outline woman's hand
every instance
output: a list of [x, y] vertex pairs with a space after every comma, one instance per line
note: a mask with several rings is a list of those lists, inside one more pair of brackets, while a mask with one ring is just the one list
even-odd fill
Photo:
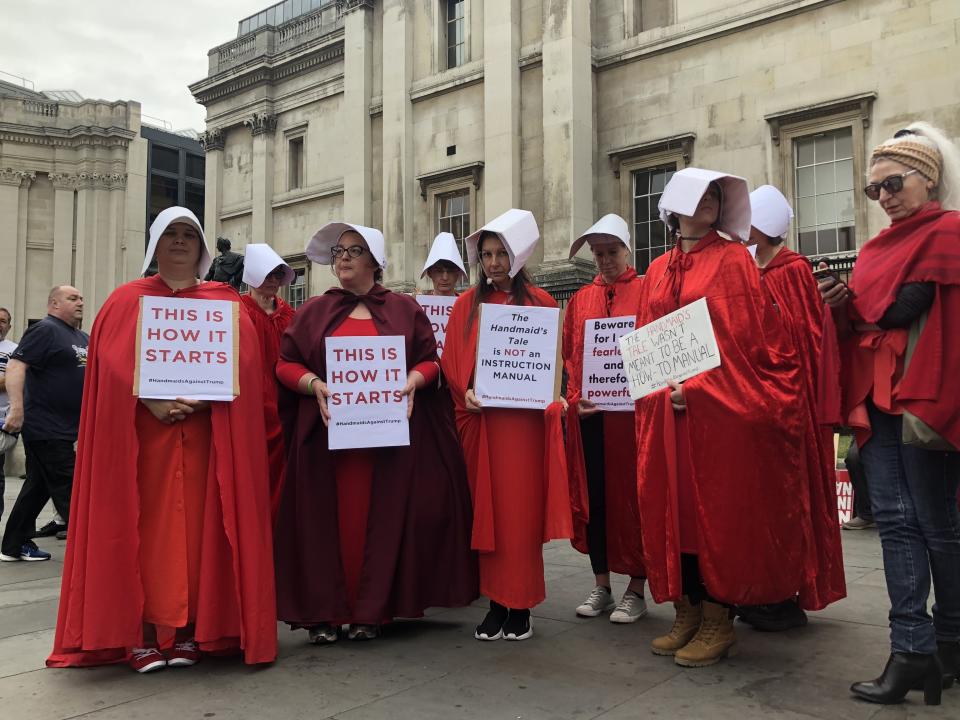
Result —
[[407, 397], [407, 418], [409, 419], [412, 415], [414, 403], [414, 398], [416, 390], [423, 387], [426, 381], [423, 375], [418, 371], [412, 369], [408, 375], [406, 384], [401, 391], [401, 394]]
[[594, 402], [584, 398], [580, 398], [578, 402], [577, 409], [579, 417], [588, 417], [600, 412], [600, 408], [598, 408]]
[[682, 412], [686, 410], [686, 403], [682, 386], [681, 384], [672, 379], [668, 379], [667, 384], [671, 389], [670, 398], [673, 408], [677, 412]]
[[169, 425], [184, 420], [186, 416], [195, 412], [209, 408], [209, 402], [198, 400], [188, 400], [180, 397], [174, 400], [162, 400], [141, 398], [140, 401], [159, 422]]
[[330, 414], [327, 403], [327, 399], [331, 394], [326, 383], [318, 377], [310, 381], [310, 388], [316, 398], [324, 425], [328, 427], [330, 418]]
[[560, 403], [564, 416], [568, 412], [569, 406], [568, 402], [564, 396], [560, 396], [554, 401]]
[[[839, 308], [846, 304], [852, 295], [845, 283], [834, 277], [828, 277], [818, 282], [817, 287], [824, 303], [833, 308]], [[818, 266], [818, 270], [824, 270], [828, 269], [828, 265], [822, 261]]]
[[465, 403], [467, 411], [477, 413], [481, 412], [482, 408], [482, 405], [472, 388], [467, 388], [465, 395]]

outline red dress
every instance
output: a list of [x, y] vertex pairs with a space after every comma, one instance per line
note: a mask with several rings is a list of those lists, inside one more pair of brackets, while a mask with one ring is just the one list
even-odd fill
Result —
[[637, 322], [640, 327], [698, 299], [706, 298], [721, 357], [721, 365], [684, 382], [685, 412], [673, 412], [668, 387], [637, 401], [637, 475], [644, 558], [651, 592], [658, 603], [682, 596], [680, 551], [695, 550], [708, 592], [720, 602], [747, 605], [774, 603], [796, 595], [814, 566], [806, 487], [806, 454], [802, 452], [804, 434], [802, 380], [796, 353], [790, 347], [777, 314], [762, 290], [756, 265], [743, 246], [724, 240], [714, 231], [686, 253], [677, 248], [653, 261], [644, 279]]
[[171, 290], [159, 275], [123, 284], [108, 297], [93, 326], [81, 418], [70, 522], [54, 648], [46, 664], [56, 667], [123, 662], [132, 648], [143, 646], [143, 622], [157, 624], [160, 638], [170, 637], [173, 628], [195, 621], [195, 638], [203, 651], [242, 650], [246, 663], [271, 662], [276, 656], [276, 613], [262, 400], [262, 370], [254, 329], [241, 305], [239, 323], [239, 395], [231, 402], [210, 402], [210, 408], [169, 426], [158, 422], [132, 394], [140, 297], [153, 296], [239, 301], [239, 295], [226, 283], [208, 282], [180, 290]]
[[277, 306], [272, 314], [267, 314], [251, 295], [243, 295], [241, 298], [255, 327], [259, 341], [263, 367], [264, 410], [267, 438], [270, 479], [271, 517], [276, 517], [285, 469], [285, 450], [277, 405], [277, 382], [275, 372], [276, 365], [279, 358], [279, 345], [283, 333], [293, 318], [294, 310], [278, 296], [274, 298]]
[[[570, 300], [564, 317], [563, 338], [563, 359], [567, 375], [566, 398], [569, 405], [567, 417], [567, 460], [574, 533], [573, 546], [582, 553], [588, 553], [587, 526], [590, 520], [586, 472], [577, 405], [581, 397], [585, 321], [590, 319], [636, 315], [643, 281], [633, 268], [628, 268], [614, 283], [608, 284], [598, 274], [592, 283], [581, 288]], [[639, 527], [640, 523], [636, 483], [636, 441], [634, 412], [602, 412], [607, 544], [608, 565], [611, 571], [637, 577], [645, 576]]]
[[[559, 404], [554, 403], [545, 411], [492, 408], [474, 414], [466, 410], [464, 397], [467, 389], [472, 386], [477, 346], [477, 322], [469, 317], [476, 289], [471, 289], [459, 297], [454, 306], [448, 324], [442, 367], [454, 401], [456, 420], [474, 500], [473, 548], [480, 551], [480, 592], [506, 607], [518, 609], [532, 608], [545, 598], [542, 544], [551, 539], [572, 538], [572, 529]], [[529, 287], [536, 305], [556, 308], [556, 303], [549, 294], [535, 287]], [[507, 293], [495, 291], [488, 298], [488, 303], [505, 304], [509, 297]]]
[[799, 597], [800, 606], [809, 610], [819, 610], [846, 596], [841, 540], [837, 517], [836, 480], [832, 426], [820, 424], [816, 405], [821, 343], [822, 304], [808, 259], [785, 247], [760, 271], [762, 285], [779, 311], [794, 347], [798, 350], [804, 378], [804, 398], [807, 409], [805, 443], [809, 473], [808, 493], [811, 512], [812, 538], [816, 546], [816, 572], [808, 575]]

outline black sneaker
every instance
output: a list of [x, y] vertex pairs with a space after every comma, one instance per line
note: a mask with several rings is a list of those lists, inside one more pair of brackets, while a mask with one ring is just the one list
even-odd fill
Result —
[[65, 524], [60, 524], [52, 520], [36, 531], [35, 531], [32, 537], [36, 538], [39, 537], [51, 537], [56, 536], [58, 532], [66, 531], [67, 527]]
[[61, 540], [66, 540], [67, 538], [67, 531], [65, 528], [64, 530], [58, 531], [56, 534], [56, 539]]
[[800, 627], [806, 626], [808, 621], [806, 614], [799, 606], [795, 598], [781, 603], [753, 606], [741, 606], [737, 608], [737, 613], [741, 621], [760, 631], [771, 632], [778, 632]]
[[508, 619], [503, 626], [503, 636], [505, 640], [516, 641], [525, 640], [533, 636], [533, 631], [531, 618], [529, 609], [510, 609]]
[[489, 610], [482, 623], [475, 628], [475, 639], [485, 641], [492, 641], [501, 639], [503, 636], [503, 627], [508, 618], [508, 610], [509, 609], [491, 600]]

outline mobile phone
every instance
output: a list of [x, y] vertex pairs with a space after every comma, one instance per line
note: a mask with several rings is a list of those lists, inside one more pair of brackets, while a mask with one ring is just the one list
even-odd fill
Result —
[[835, 283], [840, 282], [840, 278], [836, 272], [829, 268], [825, 268], [821, 269], [817, 269], [813, 270], [813, 275], [816, 281], [819, 282], [823, 281], [829, 278], [833, 279]]

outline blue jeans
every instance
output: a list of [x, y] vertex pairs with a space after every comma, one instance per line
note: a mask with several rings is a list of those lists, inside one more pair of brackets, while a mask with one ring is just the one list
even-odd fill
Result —
[[[882, 412], [867, 401], [873, 435], [860, 451], [870, 486], [870, 498], [881, 541], [886, 582], [891, 605], [890, 618], [892, 651], [929, 654], [936, 651], [936, 641], [960, 641], [960, 516], [957, 505], [957, 493], [960, 482], [960, 454], [929, 451], [903, 445], [901, 441], [902, 417]], [[926, 608], [932, 576], [936, 598], [932, 620]]]

